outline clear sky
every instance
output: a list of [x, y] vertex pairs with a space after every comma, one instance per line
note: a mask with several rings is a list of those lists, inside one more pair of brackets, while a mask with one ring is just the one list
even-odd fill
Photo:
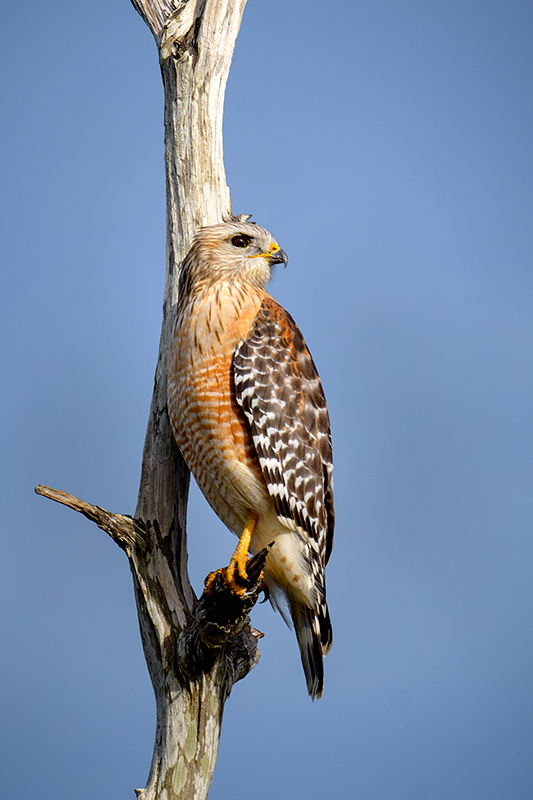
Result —
[[[321, 373], [331, 411], [336, 461], [337, 539], [327, 576], [335, 645], [327, 660], [324, 698], [312, 704], [307, 696], [294, 636], [267, 604], [253, 611], [253, 623], [264, 632], [261, 664], [235, 688], [227, 705], [211, 800], [289, 798], [293, 800], [529, 800], [533, 795], [533, 415], [532, 126], [533, 4], [512, 0], [249, 0], [229, 77], [225, 117], [225, 159], [235, 213], [252, 213], [289, 254], [289, 268], [276, 276], [271, 291], [299, 322]], [[75, 513], [34, 495], [33, 486], [42, 482], [118, 512], [133, 513], [158, 344], [164, 274], [164, 191], [162, 93], [156, 50], [151, 35], [127, 0], [27, 2], [4, 7], [0, 46], [1, 74], [2, 487], [0, 771], [2, 797], [25, 800], [130, 800], [149, 772], [154, 732], [154, 702], [140, 644], [128, 564], [122, 552], [99, 529]], [[194, 490], [189, 516], [191, 578], [198, 591], [208, 571], [226, 564], [235, 542]]]

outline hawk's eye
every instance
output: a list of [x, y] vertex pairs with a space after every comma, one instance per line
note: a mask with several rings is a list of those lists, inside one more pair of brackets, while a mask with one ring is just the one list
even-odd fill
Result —
[[247, 247], [250, 243], [250, 237], [242, 234], [234, 236], [231, 240], [231, 243], [236, 247], [242, 248]]

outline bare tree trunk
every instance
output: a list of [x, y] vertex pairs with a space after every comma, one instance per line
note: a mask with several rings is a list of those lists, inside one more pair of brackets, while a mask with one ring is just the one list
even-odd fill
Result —
[[[103, 510], [61, 492], [41, 486], [35, 491], [78, 510], [97, 523], [126, 551], [132, 571], [142, 639], [157, 704], [157, 728], [153, 758], [147, 787], [136, 791], [140, 800], [201, 800], [207, 797], [215, 764], [224, 704], [234, 683], [247, 674], [259, 660], [257, 641], [261, 634], [250, 627], [247, 613], [256, 601], [260, 589], [256, 583], [242, 599], [230, 594], [218, 579], [212, 594], [196, 599], [188, 578], [185, 524], [189, 473], [173, 440], [167, 412], [166, 387], [170, 341], [174, 323], [180, 262], [189, 248], [196, 229], [231, 217], [231, 204], [223, 167], [222, 125], [224, 92], [235, 42], [246, 0], [131, 0], [151, 30], [158, 46], [165, 93], [165, 151], [167, 186], [167, 259], [162, 331], [153, 398], [144, 449], [141, 482], [135, 519]], [[248, 570], [258, 578], [263, 561], [255, 557]]]

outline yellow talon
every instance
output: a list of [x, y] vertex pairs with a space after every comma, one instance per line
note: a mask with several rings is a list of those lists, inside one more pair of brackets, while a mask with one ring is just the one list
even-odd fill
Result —
[[228, 567], [219, 569], [209, 574], [205, 582], [205, 591], [211, 593], [213, 585], [218, 574], [223, 576], [225, 585], [238, 595], [243, 595], [247, 590], [248, 577], [246, 567], [251, 539], [258, 520], [258, 516], [255, 512], [251, 512], [238, 544], [234, 552]]

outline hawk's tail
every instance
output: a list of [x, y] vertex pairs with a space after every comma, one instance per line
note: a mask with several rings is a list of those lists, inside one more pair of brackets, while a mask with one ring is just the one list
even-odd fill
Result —
[[313, 700], [321, 697], [324, 683], [323, 658], [330, 650], [332, 643], [332, 629], [328, 609], [325, 600], [315, 609], [311, 608], [300, 601], [289, 596], [289, 604], [300, 651], [302, 663], [306, 678], [308, 692]]

